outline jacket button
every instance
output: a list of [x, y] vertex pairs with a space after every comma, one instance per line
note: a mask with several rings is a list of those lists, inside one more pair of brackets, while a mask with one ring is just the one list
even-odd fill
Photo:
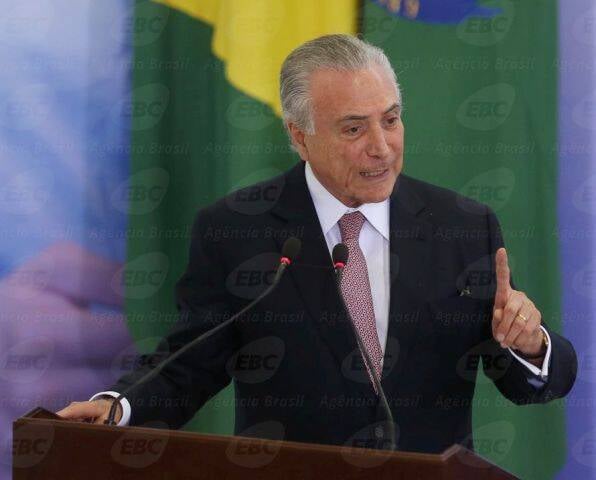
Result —
[[374, 429], [374, 434], [377, 439], [382, 439], [384, 436], [384, 430], [382, 426], [381, 425], [377, 425]]

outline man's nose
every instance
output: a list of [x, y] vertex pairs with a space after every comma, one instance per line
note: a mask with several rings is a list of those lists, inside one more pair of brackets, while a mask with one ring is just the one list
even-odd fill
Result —
[[380, 126], [373, 126], [369, 131], [369, 135], [367, 149], [367, 153], [371, 156], [383, 158], [388, 154], [390, 150], [386, 140], [385, 133], [384, 129]]

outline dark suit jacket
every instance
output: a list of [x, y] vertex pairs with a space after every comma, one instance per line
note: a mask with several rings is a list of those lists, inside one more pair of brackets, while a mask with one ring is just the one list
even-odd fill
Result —
[[[177, 327], [164, 339], [155, 356], [166, 355], [239, 310], [265, 288], [278, 261], [283, 241], [291, 235], [302, 239], [302, 250], [274, 293], [238, 321], [168, 366], [157, 378], [129, 392], [133, 426], [159, 418], [173, 428], [181, 427], [211, 397], [233, 380], [236, 394], [236, 433], [297, 441], [377, 447], [386, 446], [387, 438], [375, 439], [374, 427], [385, 419], [362, 363], [335, 286], [330, 257], [305, 180], [302, 162], [281, 176], [237, 192], [200, 211], [193, 230], [187, 270], [177, 285], [177, 301], [181, 314]], [[477, 371], [480, 364], [504, 396], [518, 404], [545, 402], [565, 395], [573, 385], [577, 368], [575, 352], [569, 342], [550, 330], [552, 353], [548, 382], [539, 389], [527, 382], [532, 374], [491, 338], [491, 316], [494, 291], [494, 253], [503, 243], [496, 217], [489, 208], [450, 191], [401, 175], [390, 198], [390, 304], [388, 333], [382, 382], [398, 429], [398, 448], [404, 450], [438, 452], [455, 443], [471, 444], [471, 408]], [[143, 368], [122, 379], [113, 389], [120, 392], [143, 373]], [[156, 356], [145, 361], [154, 364]]]

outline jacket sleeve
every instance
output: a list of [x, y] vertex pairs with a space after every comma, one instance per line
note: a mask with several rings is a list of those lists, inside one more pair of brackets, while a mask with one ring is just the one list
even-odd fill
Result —
[[[547, 381], [538, 388], [528, 381], [531, 377], [538, 378], [533, 373], [513, 356], [508, 349], [504, 349], [494, 340], [487, 343], [485, 355], [494, 361], [483, 361], [483, 367], [485, 372], [493, 381], [502, 394], [511, 401], [517, 404], [542, 403], [565, 396], [571, 389], [575, 381], [577, 370], [577, 360], [575, 350], [569, 341], [549, 328], [543, 321], [542, 325], [548, 331], [552, 344], [552, 350]], [[487, 216], [490, 243], [492, 278], [496, 278], [494, 258], [497, 249], [504, 246], [500, 225], [494, 213], [489, 208]], [[487, 325], [488, 331], [487, 336], [492, 339], [492, 331], [490, 320]], [[491, 313], [493, 306], [492, 299], [490, 305]]]
[[[160, 371], [155, 377], [135, 387], [125, 395], [131, 406], [131, 425], [138, 425], [153, 421], [165, 422], [166, 426], [173, 429], [183, 426], [205, 402], [228, 384], [231, 378], [226, 369], [226, 364], [233, 352], [237, 350], [236, 332], [233, 323], [180, 356]], [[138, 364], [143, 366], [120, 379], [112, 389], [120, 393], [133, 384], [160, 362], [192, 340], [230, 317], [230, 309], [226, 287], [225, 270], [217, 244], [214, 240], [211, 219], [208, 211], [202, 210], [197, 216], [192, 232], [187, 270], [176, 285], [176, 301], [179, 314], [175, 326], [160, 343], [153, 354], [142, 356]]]

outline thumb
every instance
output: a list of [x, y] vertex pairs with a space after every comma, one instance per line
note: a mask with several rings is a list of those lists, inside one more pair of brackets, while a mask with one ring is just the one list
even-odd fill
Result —
[[494, 309], [503, 308], [506, 304], [511, 291], [510, 280], [510, 270], [508, 264], [508, 260], [507, 253], [505, 248], [499, 248], [496, 253], [495, 260], [496, 281], [497, 285], [494, 302]]

